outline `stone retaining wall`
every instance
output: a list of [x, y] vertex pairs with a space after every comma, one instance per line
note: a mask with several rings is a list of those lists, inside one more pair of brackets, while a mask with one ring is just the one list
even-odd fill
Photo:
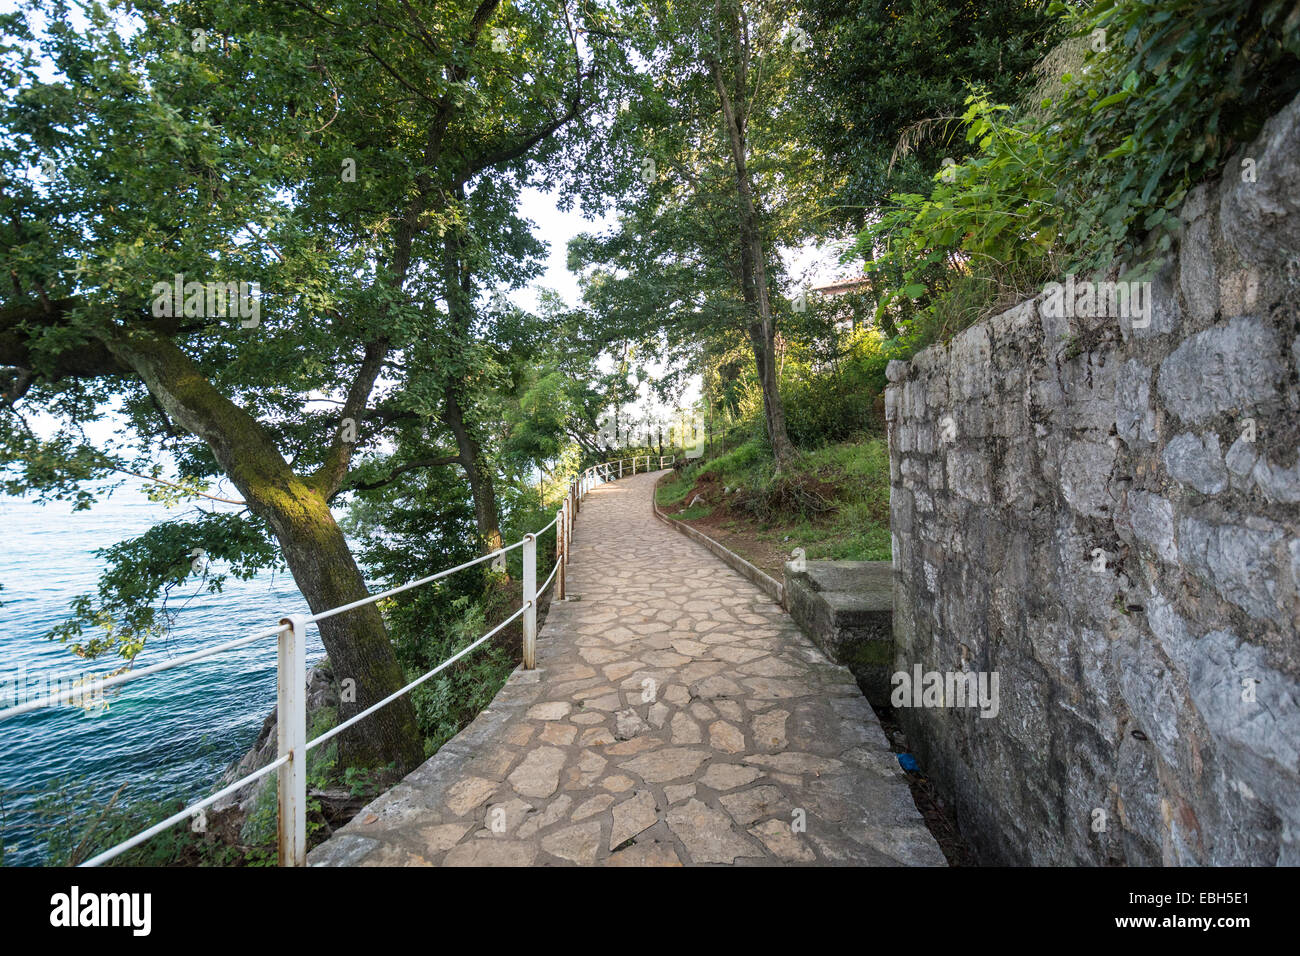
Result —
[[[899, 714], [921, 765], [956, 808], [965, 836], [987, 860], [1030, 864], [1300, 864], [1300, 322], [1300, 99], [1273, 119], [1256, 142], [1229, 162], [1221, 182], [1197, 189], [1185, 202], [1181, 243], [1153, 285], [1154, 309], [1145, 329], [1124, 318], [1053, 318], [1042, 295], [890, 368], [886, 404], [890, 440], [897, 671], [998, 672], [1000, 700], [995, 717], [966, 706], [906, 707]], [[1253, 158], [1255, 181], [1242, 175]]]

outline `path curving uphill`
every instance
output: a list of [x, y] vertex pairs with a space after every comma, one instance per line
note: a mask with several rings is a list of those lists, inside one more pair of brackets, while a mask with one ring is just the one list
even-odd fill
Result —
[[703, 548], [655, 520], [650, 509], [656, 472], [603, 485], [588, 495], [577, 518], [567, 587], [571, 600], [554, 603], [538, 639], [538, 670], [516, 671], [486, 711], [428, 761], [309, 854], [312, 865], [791, 865], [946, 865], [942, 853], [923, 822], [876, 718], [847, 669], [832, 663], [807, 640], [779, 606]]

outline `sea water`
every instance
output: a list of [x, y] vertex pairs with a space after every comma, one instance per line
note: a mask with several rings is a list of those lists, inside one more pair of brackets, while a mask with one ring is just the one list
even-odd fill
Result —
[[[62, 706], [0, 721], [0, 784], [5, 866], [42, 864], [48, 823], [34, 808], [41, 794], [58, 787], [70, 793], [89, 786], [103, 802], [125, 784], [118, 803], [144, 798], [194, 798], [209, 793], [226, 766], [250, 748], [276, 700], [276, 639], [267, 640], [132, 682], [106, 693], [109, 708], [101, 712]], [[67, 503], [39, 504], [31, 500], [0, 496], [0, 681], [24, 669], [28, 678], [110, 671], [122, 663], [118, 658], [83, 663], [46, 633], [66, 617], [73, 597], [94, 591], [105, 563], [94, 551], [138, 535], [161, 520], [183, 520], [185, 507], [170, 509], [149, 500], [138, 485], [121, 488], [88, 511], [74, 512]], [[166, 606], [178, 614], [167, 638], [151, 641], [134, 662], [138, 668], [275, 626], [285, 614], [308, 611], [288, 572], [266, 572], [247, 582], [227, 577], [222, 593], [206, 594], [197, 574], [170, 592]], [[317, 630], [309, 630], [308, 665], [324, 656]], [[88, 806], [70, 822], [81, 827], [94, 818]]]

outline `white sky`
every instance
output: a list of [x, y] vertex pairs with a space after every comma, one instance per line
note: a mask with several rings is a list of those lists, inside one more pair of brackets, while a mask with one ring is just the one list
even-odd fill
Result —
[[554, 195], [528, 187], [522, 193], [518, 214], [534, 223], [533, 234], [549, 245], [545, 274], [533, 283], [512, 293], [509, 297], [514, 304], [529, 312], [535, 312], [538, 305], [538, 291], [545, 287], [557, 292], [570, 306], [577, 304], [579, 297], [578, 277], [566, 269], [567, 245], [572, 237], [582, 232], [599, 232], [613, 224], [608, 218], [596, 221], [585, 219], [576, 208], [564, 213], [557, 208]]

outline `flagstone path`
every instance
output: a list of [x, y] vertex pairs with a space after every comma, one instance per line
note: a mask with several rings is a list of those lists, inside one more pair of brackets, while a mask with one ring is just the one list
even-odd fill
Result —
[[598, 486], [584, 501], [576, 521], [567, 600], [553, 603], [538, 639], [538, 669], [516, 671], [486, 711], [427, 762], [371, 804], [308, 856], [312, 865], [679, 865], [683, 864], [806, 865], [945, 865], [943, 854], [925, 826], [875, 715], [847, 670], [828, 661], [772, 600], [705, 550], [652, 516], [651, 499], [658, 472]]

